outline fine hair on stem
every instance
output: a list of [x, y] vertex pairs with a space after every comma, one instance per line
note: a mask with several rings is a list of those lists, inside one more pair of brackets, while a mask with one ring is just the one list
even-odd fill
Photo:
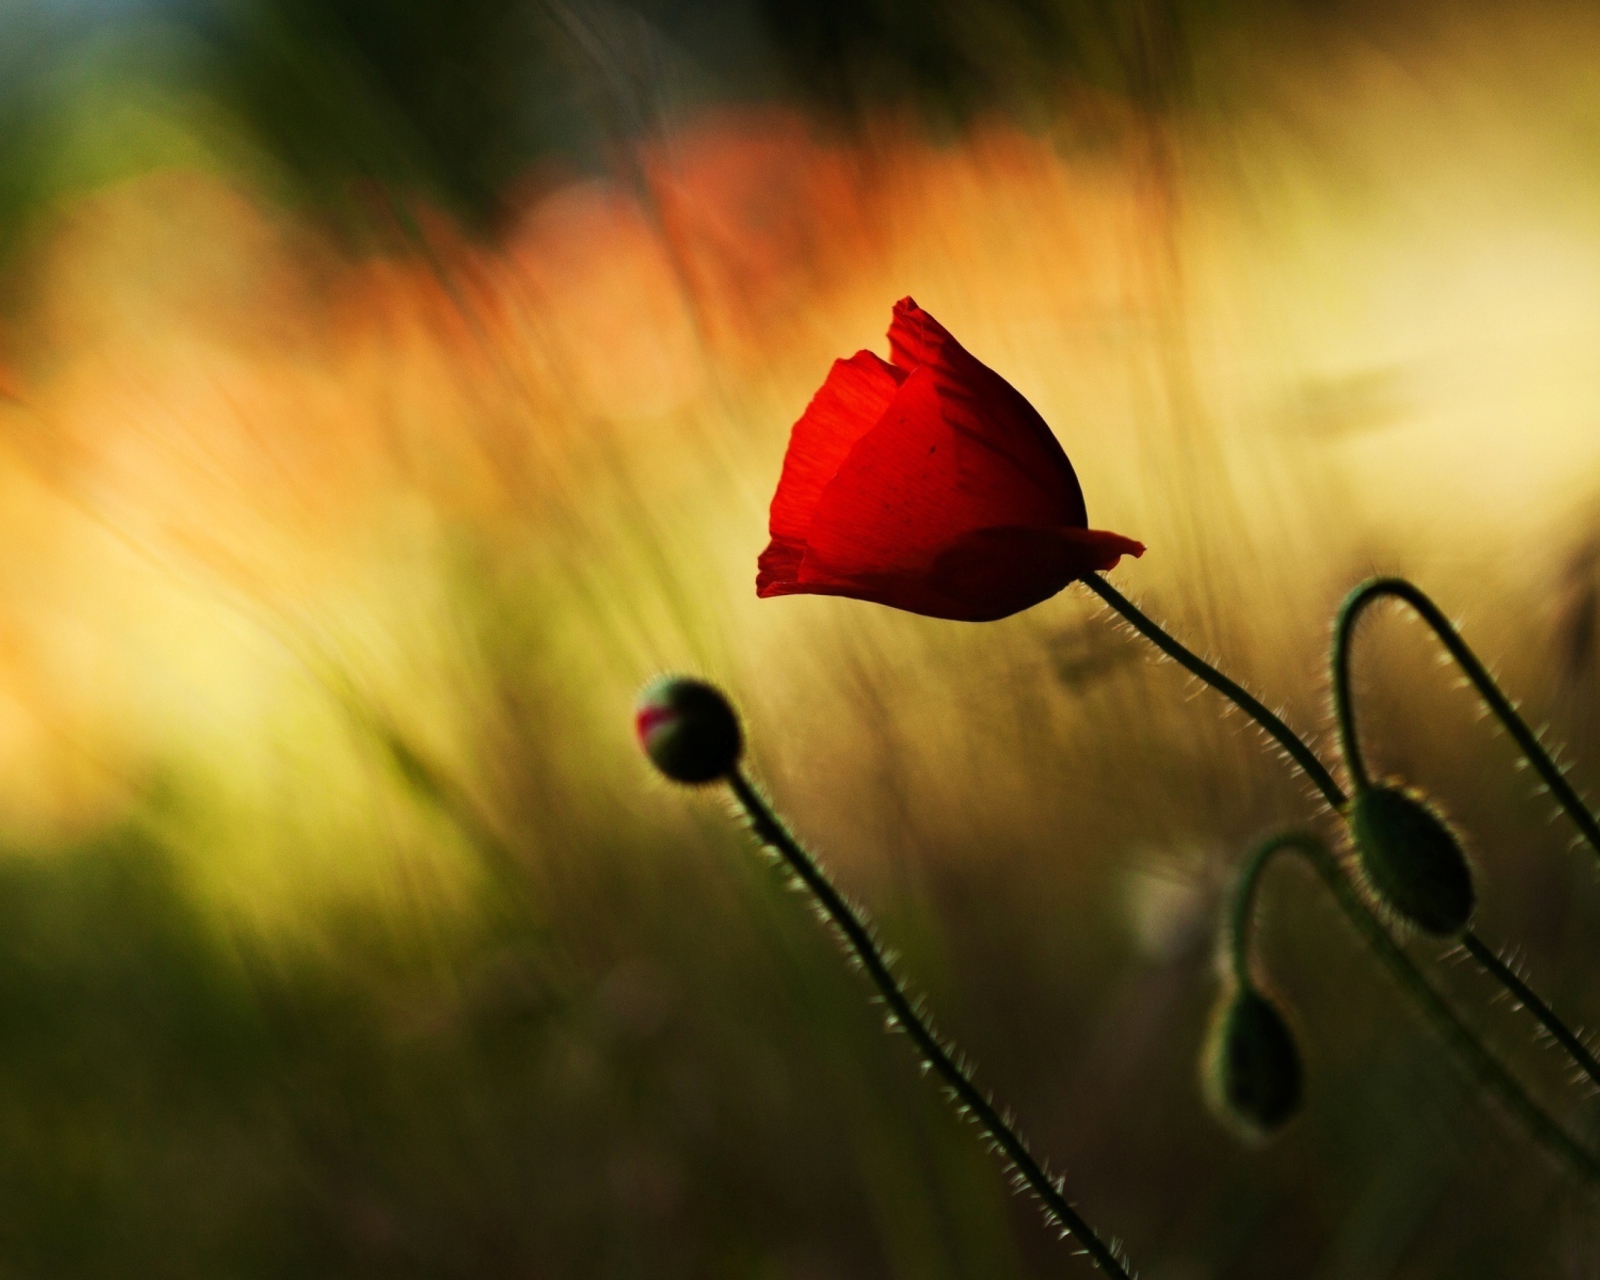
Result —
[[[1410, 601], [1431, 624], [1497, 713], [1503, 707], [1519, 745], [1526, 740], [1539, 755], [1531, 755], [1543, 777], [1547, 770], [1561, 782], [1558, 798], [1568, 794], [1576, 808], [1566, 810], [1578, 825], [1595, 822], [1526, 725], [1439, 610], [1420, 590], [1400, 578], [1377, 579], [1355, 589], [1340, 612], [1334, 643], [1334, 694], [1342, 744], [1353, 776], [1361, 785], [1367, 780], [1357, 751], [1349, 691], [1348, 664], [1350, 630], [1363, 607], [1388, 593]], [[1079, 579], [1143, 637], [1254, 720], [1280, 747], [1317, 788], [1328, 805], [1343, 816], [1348, 813], [1349, 797], [1312, 747], [1281, 718], [1247, 690], [1178, 641], [1101, 576], [1094, 573]], [[1565, 1022], [1490, 947], [1468, 928], [1460, 941], [1485, 972], [1526, 1008], [1585, 1076], [1600, 1087], [1600, 1063]]]
[[1227, 959], [1231, 978], [1242, 986], [1250, 983], [1255, 908], [1261, 882], [1268, 867], [1284, 852], [1304, 857], [1331, 893], [1343, 912], [1413, 1003], [1474, 1076], [1536, 1140], [1590, 1183], [1600, 1184], [1600, 1161], [1570, 1136], [1483, 1045], [1478, 1038], [1441, 997], [1360, 896], [1325, 843], [1310, 832], [1292, 831], [1268, 838], [1248, 857], [1235, 886], [1230, 908]]
[[[1385, 598], [1404, 602], [1425, 622], [1474, 687], [1483, 703], [1496, 716], [1586, 840], [1600, 854], [1600, 826], [1544, 746], [1443, 611], [1417, 585], [1398, 577], [1378, 577], [1358, 585], [1346, 596], [1337, 616], [1330, 662], [1339, 747], [1352, 782], [1359, 793], [1372, 785], [1358, 731], [1351, 674], [1354, 643], [1358, 623], [1367, 609]], [[1572, 1029], [1493, 948], [1468, 928], [1461, 936], [1461, 946], [1482, 969], [1534, 1017], [1589, 1081], [1600, 1088], [1600, 1062]]]
[[1363, 613], [1377, 601], [1390, 597], [1406, 604], [1427, 624], [1503, 727], [1595, 854], [1600, 858], [1600, 823], [1575, 790], [1556, 761], [1446, 615], [1419, 587], [1399, 577], [1378, 577], [1361, 584], [1347, 596], [1338, 613], [1332, 654], [1332, 680], [1341, 749], [1352, 779], [1358, 787], [1370, 781], [1356, 728], [1350, 685], [1351, 654], [1355, 629]]
[[787, 828], [742, 768], [736, 766], [726, 779], [756, 838], [779, 858], [810, 894], [851, 957], [866, 972], [887, 1008], [889, 1028], [904, 1030], [913, 1042], [925, 1068], [938, 1074], [960, 1114], [978, 1124], [1012, 1171], [1016, 1184], [1029, 1190], [1041, 1205], [1048, 1223], [1074, 1238], [1099, 1269], [1121, 1280], [1132, 1280], [1132, 1273], [1116, 1240], [1104, 1241], [1066, 1199], [1062, 1179], [1049, 1174], [1009, 1116], [975, 1085], [966, 1057], [937, 1033], [922, 1001], [911, 999], [894, 973], [863, 912], [844, 898], [818, 862]]

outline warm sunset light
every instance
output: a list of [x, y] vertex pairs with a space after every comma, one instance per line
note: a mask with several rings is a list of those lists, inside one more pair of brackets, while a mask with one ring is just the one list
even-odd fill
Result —
[[[0, 1274], [911, 1277], [1089, 1275], [939, 1098], [945, 1084], [1061, 1224], [1156, 1279], [1587, 1276], [1598, 1258], [1600, 1156], [1579, 1035], [1540, 1049], [1527, 1008], [1593, 1026], [1600, 909], [1579, 795], [1600, 778], [1600, 164], [1592, 154], [1600, 19], [1573, 7], [1434, 6], [1409, 17], [1144, 4], [1129, 24], [1066, 4], [945, 5], [917, 32], [834, 5], [726, 4], [712, 27], [648, 3], [550, 8], [503, 0], [430, 15], [346, 4], [62, 6], [22, 0], [0, 32], [0, 784]], [[1437, 664], [1446, 616], [1570, 772], [1569, 799], [1464, 663]], [[1442, 615], [1385, 586], [1329, 669], [1330, 619], [1352, 587], [1402, 574]], [[860, 974], [724, 815], [728, 800], [839, 933]], [[929, 1035], [874, 967], [880, 944], [940, 1019]], [[1037, 1180], [1005, 1143], [1015, 1120], [1041, 1161]], [[873, 993], [909, 1036], [886, 1041]]]

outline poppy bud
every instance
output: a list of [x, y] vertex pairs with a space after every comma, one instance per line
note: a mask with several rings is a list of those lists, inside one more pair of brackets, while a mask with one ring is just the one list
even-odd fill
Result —
[[1421, 796], [1394, 786], [1381, 784], [1364, 788], [1354, 799], [1349, 816], [1350, 827], [1365, 875], [1380, 899], [1417, 928], [1439, 937], [1457, 934], [1466, 926], [1476, 903], [1470, 868], [1460, 842], [1446, 822]]
[[742, 753], [742, 733], [736, 713], [722, 693], [710, 684], [690, 677], [666, 675], [649, 682], [636, 701], [635, 725], [640, 744], [656, 767], [669, 778], [685, 784], [703, 784], [727, 777], [736, 768]]
[[1260, 992], [1246, 986], [1229, 995], [1215, 1013], [1202, 1064], [1207, 1097], [1219, 1118], [1246, 1138], [1260, 1141], [1281, 1128], [1298, 1110], [1302, 1099], [1303, 1071], [1294, 1038], [1282, 1014]]

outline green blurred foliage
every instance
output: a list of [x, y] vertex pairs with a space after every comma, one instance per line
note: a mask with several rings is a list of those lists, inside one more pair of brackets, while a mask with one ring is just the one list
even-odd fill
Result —
[[[413, 660], [395, 677], [315, 614], [339, 662], [317, 690], [350, 740], [294, 761], [271, 804], [228, 806], [244, 760], [198, 747], [115, 828], [64, 848], [11, 848], [0, 861], [0, 1274], [22, 1276], [994, 1277], [1062, 1274], [1076, 1266], [889, 1037], [825, 934], [707, 797], [656, 790], [624, 737], [628, 694], [663, 652], [735, 671], [742, 640], [697, 590], [713, 540], [693, 519], [705, 496], [617, 468], [603, 424], [578, 421], [589, 475], [553, 478], [493, 434], [532, 411], [464, 354], [462, 431], [481, 430], [510, 514], [458, 529], [394, 572], [438, 626], [420, 637], [381, 615], [375, 628]], [[752, 738], [780, 793], [815, 799], [793, 822], [843, 835], [841, 880], [872, 903], [907, 972], [1098, 1225], [1121, 1237], [1153, 1280], [1298, 1275], [1320, 1279], [1583, 1275], [1595, 1256], [1592, 1207], [1472, 1093], [1307, 878], [1285, 873], [1266, 893], [1271, 984], [1306, 1037], [1306, 1113], [1273, 1148], [1239, 1151], [1202, 1110], [1196, 1063], [1215, 987], [1212, 918], [1225, 869], [1260, 831], [1305, 816], [1300, 784], [1133, 645], [1068, 603], [995, 639], [896, 621], [896, 649], [848, 614], [810, 615], [826, 651], [785, 655], [802, 690], [785, 703], [750, 679]], [[1238, 27], [1289, 20], [1267, 5], [965, 4], [588, 5], [284, 0], [105, 9], [7, 2], [0, 27], [0, 221], [7, 247], [68, 196], [168, 163], [217, 166], [370, 244], [437, 207], [484, 233], [542, 161], [627, 174], [626, 142], [670, 130], [695, 103], [801, 97], [835, 130], [907, 104], [937, 130], [999, 108], [1030, 120], [1058, 93], [1105, 94], [1136, 113], [1204, 103], [1203, 50]], [[1403, 635], [1382, 641], [1370, 716], [1384, 765], [1426, 782], [1464, 822], [1504, 937], [1522, 937], [1552, 999], [1591, 1017], [1599, 946], [1590, 866], [1564, 854], [1504, 758], [1444, 687], [1426, 648]], [[1520, 692], [1594, 761], [1591, 625], [1553, 673], [1536, 586], [1510, 588], [1474, 563], [1462, 573]], [[383, 866], [370, 895], [301, 907], [292, 927], [251, 929], [197, 869], [227, 864], [258, 840], [335, 864]], [[1205, 583], [1229, 659], [1315, 724], [1321, 616], [1274, 616], [1275, 635], [1238, 640], [1262, 619]], [[1471, 973], [1434, 967], [1564, 1116], [1591, 1119], [1553, 1061]], [[1331, 539], [1324, 563], [1289, 570], [1328, 604], [1375, 552]], [[456, 899], [406, 878], [415, 849], [465, 867]], [[370, 827], [338, 822], [349, 755], [365, 766]], [[932, 718], [957, 725], [961, 752], [923, 753]], [[717, 449], [685, 431], [682, 449], [712, 471]], [[220, 501], [194, 519], [224, 527], [239, 513]], [[1571, 616], [1593, 614], [1593, 582], [1582, 581]], [[785, 413], [754, 397], [728, 417]], [[840, 781], [863, 754], [878, 774]], [[404, 404], [383, 424], [404, 440]]]
[[[185, 145], [211, 149], [213, 161], [274, 174], [282, 197], [319, 208], [349, 233], [392, 226], [409, 235], [418, 198], [481, 228], [492, 228], [519, 187], [542, 165], [614, 168], [619, 145], [663, 131], [697, 103], [780, 99], [805, 102], [835, 128], [853, 129], [883, 107], [904, 108], [942, 132], [992, 109], [1042, 121], [1065, 93], [1110, 94], [1158, 112], [1191, 99], [1198, 50], [1284, 15], [1253, 0], [999, 0], [995, 3], [810, 0], [574, 0], [469, 0], [444, 6], [417, 0], [109, 0], [58, 5], [41, 0], [5, 0], [0, 30], [0, 234], [64, 189], [58, 159], [63, 136], [87, 121], [101, 133], [99, 179], [170, 160], [171, 154], [86, 105], [86, 92], [117, 114], [153, 97], [175, 99], [195, 136]], [[1345, 8], [1306, 6], [1325, 21]]]

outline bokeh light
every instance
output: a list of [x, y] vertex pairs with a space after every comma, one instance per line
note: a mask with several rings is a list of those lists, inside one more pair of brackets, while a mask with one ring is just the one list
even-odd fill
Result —
[[[1150, 545], [1115, 581], [1329, 745], [1323, 655], [1338, 598], [1371, 571], [1408, 573], [1444, 604], [1590, 783], [1600, 778], [1595, 619], [1600, 589], [1600, 170], [1593, 148], [1600, 21], [1577, 7], [1440, 7], [1415, 15], [1146, 5], [1131, 35], [1092, 6], [1052, 5], [1032, 45], [1019, 6], [937, 6], [923, 45], [889, 19], [852, 27], [832, 6], [727, 6], [723, 27], [647, 6], [309, 5], [0, 7], [0, 241], [0, 1019], [0, 1270], [27, 1274], [977, 1276], [1066, 1274], [1075, 1268], [878, 1026], [857, 981], [708, 798], [654, 780], [630, 737], [633, 693], [663, 669], [711, 675], [738, 698], [758, 768], [783, 809], [878, 916], [918, 986], [1067, 1176], [1077, 1202], [1153, 1276], [1585, 1276], [1598, 1256], [1593, 1197], [1572, 1188], [1461, 1076], [1304, 876], [1274, 881], [1262, 936], [1306, 1040], [1307, 1116], [1270, 1149], [1238, 1151], [1206, 1115], [1195, 1068], [1214, 985], [1215, 914], [1231, 869], [1256, 835], [1315, 817], [1300, 781], [1241, 723], [1071, 592], [1006, 622], [965, 627], [830, 598], [755, 599], [752, 579], [789, 427], [835, 356], [879, 350], [894, 299], [910, 293], [1035, 403], [1074, 459], [1094, 523]], [[1590, 869], [1417, 629], [1390, 618], [1370, 629], [1359, 663], [1375, 766], [1423, 781], [1470, 834], [1488, 936], [1515, 943], [1555, 1003], [1593, 1022], [1599, 902]], [[1593, 1135], [1596, 1111], [1485, 983], [1414, 939], [1411, 949], [1573, 1127]]]

